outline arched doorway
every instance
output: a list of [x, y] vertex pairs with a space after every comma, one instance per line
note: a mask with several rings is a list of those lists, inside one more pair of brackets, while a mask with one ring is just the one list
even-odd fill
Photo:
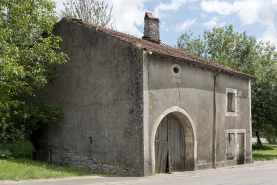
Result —
[[[153, 145], [151, 152], [152, 154], [152, 174], [166, 172], [170, 170], [174, 171], [189, 171], [197, 169], [196, 159], [197, 159], [197, 139], [196, 133], [195, 126], [189, 114], [183, 109], [177, 106], [168, 109], [163, 112], [158, 118], [155, 122], [152, 132], [152, 136], [151, 138]], [[158, 145], [167, 145], [165, 144], [160, 144], [165, 137], [163, 134], [164, 133], [168, 134], [165, 136], [173, 137], [174, 141], [178, 139], [178, 144], [169, 144], [169, 147], [171, 147], [171, 151], [164, 146], [155, 146]], [[163, 172], [164, 168], [158, 167], [158, 165], [164, 165], [160, 163], [165, 159], [166, 168]], [[175, 133], [173, 136], [170, 136], [171, 133], [167, 133], [171, 130], [171, 127], [175, 127], [173, 129]], [[171, 123], [173, 122], [168, 131], [164, 131], [166, 126]], [[159, 156], [158, 152], [159, 153], [163, 153], [163, 156]], [[176, 159], [171, 159], [173, 155]], [[172, 165], [172, 162], [178, 164]], [[159, 151], [157, 150], [167, 150], [165, 151]], [[173, 150], [175, 154], [171, 154]], [[161, 139], [161, 142], [157, 141]], [[157, 148], [161, 147], [161, 149]], [[169, 168], [171, 164], [171, 168]]]
[[182, 125], [178, 118], [172, 114], [169, 114], [163, 119], [157, 129], [155, 139], [155, 155], [156, 173], [163, 173], [175, 171], [185, 171], [185, 139], [184, 130]]

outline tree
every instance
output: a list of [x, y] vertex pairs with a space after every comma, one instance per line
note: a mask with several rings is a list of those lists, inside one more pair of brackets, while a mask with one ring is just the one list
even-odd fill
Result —
[[62, 17], [77, 18], [81, 19], [86, 22], [89, 23], [103, 27], [107, 27], [113, 29], [115, 29], [115, 19], [113, 19], [114, 15], [113, 14], [113, 7], [112, 5], [109, 9], [108, 4], [103, 3], [105, 2], [104, 1], [92, 0], [66, 0], [68, 1], [64, 3], [64, 8], [66, 9], [60, 13], [62, 13]]
[[213, 30], [205, 30], [203, 36], [193, 37], [193, 33], [190, 31], [183, 34], [178, 38], [176, 48], [209, 60], [255, 76], [257, 79], [252, 81], [252, 116], [253, 130], [259, 137], [259, 133], [271, 140], [275, 140], [277, 137], [277, 64], [277, 56], [276, 47], [269, 44], [269, 42], [258, 41], [255, 37], [246, 35], [246, 32], [240, 33], [233, 31], [233, 25], [222, 27], [214, 27]]
[[58, 20], [55, 11], [55, 3], [50, 0], [1, 0], [0, 3], [0, 90], [0, 142], [8, 142], [20, 139], [27, 139], [34, 130], [44, 127], [46, 124], [55, 122], [59, 119], [61, 110], [59, 107], [51, 105], [43, 105], [36, 102], [31, 102], [27, 103], [22, 97], [27, 95], [30, 96], [35, 96], [34, 89], [44, 87], [46, 83], [51, 81], [56, 77], [54, 65], [66, 62], [67, 56], [61, 52], [57, 53], [61, 39], [52, 33], [54, 23]]

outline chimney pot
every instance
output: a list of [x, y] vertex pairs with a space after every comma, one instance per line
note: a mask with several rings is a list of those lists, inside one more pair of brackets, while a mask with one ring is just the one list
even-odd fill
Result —
[[159, 19], [152, 17], [154, 16], [150, 13], [146, 12], [145, 14], [144, 21], [144, 36], [142, 37], [143, 39], [157, 43], [160, 43], [160, 39], [159, 26]]

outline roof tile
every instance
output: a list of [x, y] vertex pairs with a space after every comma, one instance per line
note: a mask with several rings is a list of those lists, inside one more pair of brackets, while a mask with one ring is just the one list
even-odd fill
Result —
[[[129, 35], [125, 33], [120, 32], [106, 28], [87, 23], [83, 21], [80, 19], [75, 19], [71, 18], [71, 20], [76, 21], [81, 24], [92, 28], [98, 28], [98, 31], [100, 31], [106, 34], [117, 38], [125, 42], [135, 45], [139, 44], [141, 47], [151, 51], [153, 53], [151, 54], [159, 55], [167, 57], [172, 57], [177, 59], [183, 61], [199, 66], [215, 70], [219, 70], [235, 75], [241, 76], [247, 78], [254, 79], [256, 78], [250, 75], [230, 68], [208, 60], [202, 58], [188, 53], [174, 48], [170, 46], [164, 44], [160, 44], [149, 41]], [[63, 18], [66, 19], [68, 18]]]

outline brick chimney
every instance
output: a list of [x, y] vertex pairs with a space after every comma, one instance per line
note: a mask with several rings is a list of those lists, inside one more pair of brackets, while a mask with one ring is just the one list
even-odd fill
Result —
[[159, 19], [152, 17], [154, 16], [150, 13], [146, 12], [145, 14], [144, 21], [144, 36], [141, 38], [143, 39], [157, 43], [160, 43], [160, 39], [159, 26]]

